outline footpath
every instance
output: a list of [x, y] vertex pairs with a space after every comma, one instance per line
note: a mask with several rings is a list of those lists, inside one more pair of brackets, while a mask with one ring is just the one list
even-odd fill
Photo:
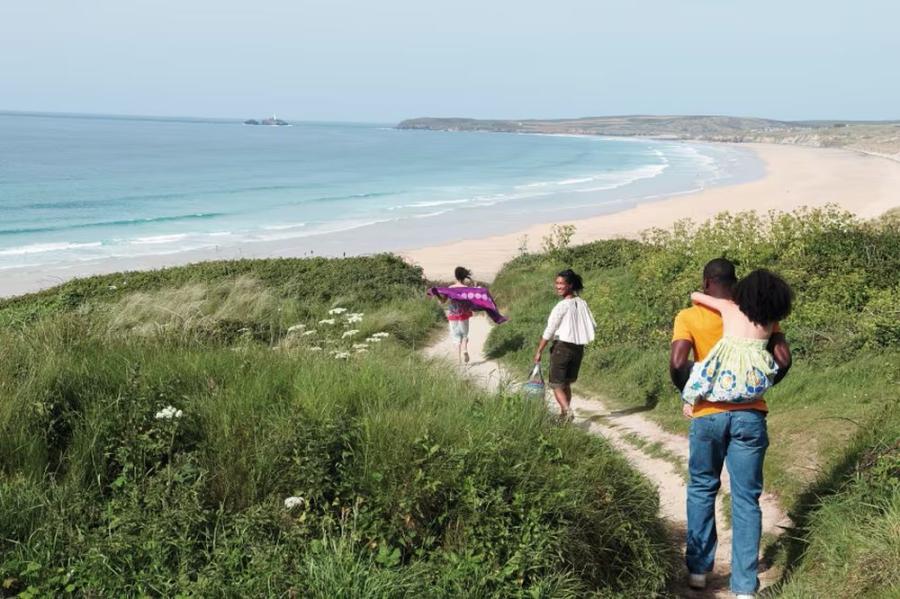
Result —
[[[602, 437], [625, 456], [627, 460], [657, 486], [660, 498], [661, 515], [667, 524], [671, 540], [683, 556], [686, 525], [686, 495], [688, 439], [666, 431], [640, 414], [625, 410], [617, 411], [609, 409], [601, 398], [575, 395], [573, 401], [575, 419], [572, 425], [581, 427], [591, 433]], [[470, 321], [469, 353], [472, 360], [460, 369], [466, 377], [490, 391], [497, 391], [522, 382], [527, 374], [528, 364], [523, 365], [522, 372], [509, 372], [497, 362], [484, 357], [484, 346], [491, 326], [486, 318], [478, 316]], [[732, 598], [729, 587], [731, 540], [731, 528], [724, 510], [725, 498], [720, 496], [716, 515], [719, 540], [714, 571], [709, 577], [707, 589], [703, 591], [690, 590], [685, 583], [686, 575], [676, 580], [672, 592], [687, 598]], [[763, 534], [778, 535], [791, 526], [790, 520], [781, 509], [775, 497], [765, 492], [761, 498]], [[447, 335], [423, 351], [431, 359], [457, 362], [457, 344]], [[760, 579], [763, 588], [778, 581], [778, 572], [761, 561]], [[723, 472], [721, 495], [728, 495], [729, 484], [727, 472]], [[548, 408], [556, 410], [556, 402], [548, 395]]]

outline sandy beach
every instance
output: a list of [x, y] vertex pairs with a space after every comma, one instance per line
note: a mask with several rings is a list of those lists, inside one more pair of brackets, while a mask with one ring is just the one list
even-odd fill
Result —
[[[623, 211], [575, 221], [559, 220], [556, 224], [575, 224], [575, 244], [606, 238], [638, 236], [641, 231], [653, 227], [666, 227], [683, 217], [700, 221], [722, 211], [767, 210], [791, 210], [801, 206], [822, 206], [832, 202], [864, 218], [875, 217], [900, 204], [900, 162], [852, 151], [766, 144], [740, 144], [755, 152], [765, 165], [766, 175], [748, 183], [710, 188], [704, 191], [647, 202]], [[71, 263], [35, 268], [12, 268], [4, 270], [0, 279], [0, 297], [14, 296], [54, 286], [76, 277], [132, 270], [145, 270], [211, 260], [224, 259], [308, 256], [308, 243], [301, 240], [285, 240], [280, 242], [250, 243], [234, 247], [197, 250], [168, 254]], [[502, 265], [517, 254], [523, 239], [527, 235], [529, 251], [538, 250], [553, 221], [544, 224], [529, 226], [517, 232], [495, 236], [467, 239], [425, 247], [403, 246], [404, 230], [396, 231], [386, 242], [385, 251], [394, 251], [422, 267], [429, 278], [447, 278], [455, 266], [463, 263], [473, 269], [478, 280], [491, 281]], [[331, 251], [319, 252], [315, 255], [342, 255], [341, 244], [349, 244], [356, 232], [352, 231], [330, 238]]]
[[[834, 203], [863, 218], [872, 218], [900, 205], [900, 161], [846, 150], [813, 148], [787, 145], [745, 144], [756, 152], [766, 165], [766, 174], [762, 179], [738, 185], [712, 188], [698, 193], [678, 196], [639, 205], [624, 211], [576, 221], [561, 221], [556, 224], [573, 224], [577, 228], [573, 243], [584, 243], [600, 239], [638, 237], [641, 231], [655, 227], [667, 227], [684, 218], [702, 221], [722, 211], [735, 212], [753, 210], [764, 212], [775, 210], [789, 211], [802, 206], [817, 207]], [[478, 280], [490, 282], [504, 263], [516, 255], [525, 235], [531, 252], [539, 250], [542, 238], [548, 234], [553, 222], [529, 227], [517, 233], [456, 242], [400, 252], [410, 261], [421, 266], [429, 278], [448, 278], [454, 267], [462, 263], [473, 269]]]

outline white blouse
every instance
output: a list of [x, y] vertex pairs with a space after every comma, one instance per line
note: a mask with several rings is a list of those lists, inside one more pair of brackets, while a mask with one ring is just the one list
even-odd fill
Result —
[[542, 336], [547, 342], [553, 339], [584, 346], [594, 340], [596, 323], [587, 303], [578, 296], [561, 300], [553, 309], [549, 316], [547, 326]]

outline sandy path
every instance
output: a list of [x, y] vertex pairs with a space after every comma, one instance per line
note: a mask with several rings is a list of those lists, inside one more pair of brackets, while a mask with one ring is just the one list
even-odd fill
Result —
[[[673, 540], [683, 555], [686, 523], [686, 488], [684, 475], [688, 453], [688, 443], [686, 438], [665, 431], [655, 423], [638, 414], [625, 411], [611, 411], [600, 399], [575, 396], [572, 401], [576, 416], [575, 426], [581, 426], [592, 433], [603, 437], [625, 456], [627, 460], [657, 486], [660, 497], [661, 514], [668, 524]], [[527, 373], [510, 373], [494, 361], [487, 359], [482, 351], [491, 326], [485, 317], [476, 317], [471, 320], [469, 351], [472, 361], [464, 369], [466, 376], [491, 391], [496, 391], [522, 380]], [[731, 531], [722, 512], [720, 500], [717, 511], [717, 526], [719, 537], [715, 568], [706, 591], [697, 592], [680, 585], [671, 590], [684, 597], [731, 597], [729, 590]], [[761, 500], [763, 516], [763, 529], [765, 533], [778, 534], [791, 523], [773, 496], [765, 492]], [[456, 344], [446, 334], [441, 340], [425, 350], [425, 356], [435, 359], [457, 360]], [[763, 587], [776, 581], [778, 574], [770, 569], [760, 573]], [[728, 491], [727, 473], [723, 473], [723, 493]], [[656, 449], [645, 450], [640, 447], [657, 444]], [[555, 410], [555, 402], [549, 399], [551, 408]]]

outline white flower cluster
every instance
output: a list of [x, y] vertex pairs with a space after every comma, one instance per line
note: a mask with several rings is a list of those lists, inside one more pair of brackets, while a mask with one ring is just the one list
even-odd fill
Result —
[[303, 506], [306, 502], [304, 498], [297, 496], [289, 496], [284, 501], [284, 508], [290, 510], [294, 508]]
[[181, 418], [183, 414], [182, 410], [176, 408], [170, 405], [157, 412], [154, 417], [159, 420], [168, 420]]
[[[345, 329], [338, 340], [331, 336], [341, 329], [323, 328], [323, 338], [312, 338], [319, 332], [315, 329], [308, 329], [306, 324], [296, 324], [288, 328], [286, 337], [281, 344], [272, 349], [288, 349], [292, 344], [297, 347], [298, 338], [310, 337], [306, 350], [312, 352], [321, 352], [329, 349], [329, 355], [336, 359], [347, 360], [354, 354], [361, 354], [369, 351], [371, 345], [379, 343], [391, 335], [386, 332], [374, 333], [362, 342], [355, 342], [354, 337], [359, 336], [360, 330], [349, 327], [363, 321], [365, 313], [361, 312], [352, 312], [342, 307], [334, 307], [327, 311], [327, 317], [317, 321], [320, 326], [329, 325], [343, 324]], [[344, 345], [338, 341], [343, 339], [345, 343], [350, 343], [350, 347], [334, 347], [338, 345]]]

